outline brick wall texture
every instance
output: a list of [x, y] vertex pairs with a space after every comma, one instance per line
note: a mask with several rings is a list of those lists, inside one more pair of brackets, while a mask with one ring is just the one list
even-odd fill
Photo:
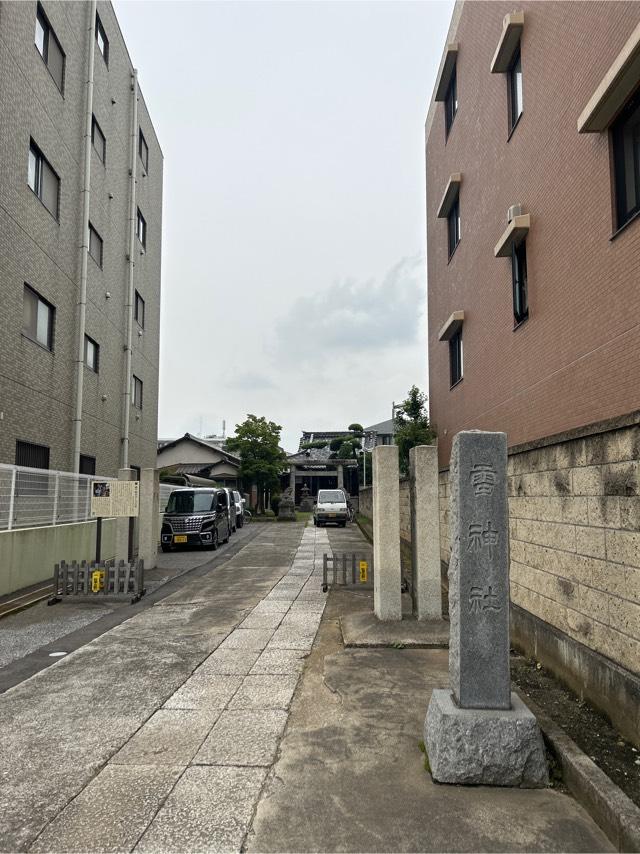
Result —
[[[80, 284], [80, 247], [82, 240], [82, 187], [85, 92], [88, 58], [88, 31], [93, 32], [89, 3], [42, 1], [42, 6], [66, 56], [64, 94], [59, 91], [34, 42], [37, 3], [0, 2], [0, 282], [0, 462], [14, 463], [16, 439], [50, 446], [50, 468], [70, 471], [72, 464], [72, 424], [74, 397], [74, 360], [77, 349], [77, 302]], [[111, 4], [100, 0], [97, 10], [109, 41], [109, 65], [96, 47], [93, 112], [106, 138], [106, 162], [91, 149], [90, 221], [104, 241], [103, 269], [88, 257], [86, 333], [100, 345], [99, 374], [84, 367], [83, 423], [81, 453], [95, 457], [98, 474], [115, 474], [120, 464], [124, 388], [131, 380], [124, 374], [125, 310], [128, 276], [128, 253], [130, 141], [133, 129], [132, 65]], [[159, 341], [163, 156], [141, 93], [138, 100], [138, 123], [149, 147], [149, 171], [144, 176], [141, 161], [137, 160], [136, 202], [147, 222], [147, 252], [135, 241], [135, 286], [145, 301], [144, 330], [134, 324], [133, 373], [143, 381], [143, 408], [130, 410], [130, 464], [144, 467], [156, 465]], [[23, 336], [23, 289], [26, 282], [55, 307], [54, 351], [49, 351]], [[60, 214], [57, 222], [27, 185], [27, 168], [30, 139], [34, 140], [60, 178]]]
[[[613, 239], [612, 187], [608, 133], [578, 134], [577, 119], [640, 20], [640, 2], [532, 2], [524, 0], [515, 6], [511, 2], [465, 3], [448, 40], [459, 44], [457, 63], [458, 111], [446, 141], [443, 103], [432, 105], [426, 127], [426, 190], [428, 261], [429, 370], [431, 418], [438, 430], [441, 468], [448, 465], [452, 435], [463, 429], [505, 430], [512, 446], [640, 409], [640, 326], [637, 315], [640, 274], [640, 218], [631, 223]], [[510, 258], [494, 258], [494, 248], [507, 225], [507, 209], [517, 202], [532, 216], [527, 247], [529, 319], [514, 331]], [[490, 74], [490, 65], [500, 37], [504, 14], [516, 10], [525, 12], [521, 46], [524, 114], [509, 139], [506, 74]], [[464, 310], [464, 379], [450, 390], [448, 344], [437, 340], [437, 332], [453, 311]], [[447, 222], [435, 216], [450, 174], [461, 173], [460, 203], [461, 241], [448, 261]]]
[[[634, 426], [510, 455], [508, 465], [510, 532], [510, 576], [512, 601], [573, 638], [633, 672], [640, 672], [640, 427]], [[448, 475], [447, 471], [440, 473], [440, 503], [442, 558], [447, 564], [450, 556]]]

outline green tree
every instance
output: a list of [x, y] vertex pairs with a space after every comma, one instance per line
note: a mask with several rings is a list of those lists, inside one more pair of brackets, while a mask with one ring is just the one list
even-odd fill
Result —
[[281, 426], [264, 418], [249, 414], [243, 423], [236, 425], [235, 436], [228, 439], [226, 445], [228, 450], [239, 455], [241, 460], [239, 471], [245, 490], [256, 484], [258, 492], [258, 509], [263, 510], [263, 495], [265, 491], [278, 489], [280, 475], [286, 463], [286, 455], [280, 446]]
[[395, 442], [399, 450], [399, 463], [402, 474], [409, 475], [409, 450], [418, 445], [432, 444], [436, 435], [430, 424], [426, 408], [427, 396], [420, 391], [414, 384], [409, 391], [407, 399], [401, 404], [401, 408], [397, 411], [395, 419]]

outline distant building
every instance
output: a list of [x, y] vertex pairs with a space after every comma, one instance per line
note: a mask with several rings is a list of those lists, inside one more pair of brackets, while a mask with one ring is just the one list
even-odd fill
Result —
[[363, 446], [368, 450], [378, 445], [390, 445], [394, 444], [395, 428], [395, 421], [392, 419], [364, 428], [365, 437], [364, 438]]
[[225, 486], [236, 487], [239, 483], [238, 473], [240, 465], [240, 458], [221, 447], [217, 436], [204, 439], [186, 433], [181, 437], [174, 440], [160, 439], [158, 446], [156, 466], [170, 473], [194, 475], [211, 479]]
[[157, 429], [163, 156], [111, 3], [83, 2], [0, 2], [0, 299], [0, 462], [113, 476], [121, 466], [146, 467], [155, 465]]

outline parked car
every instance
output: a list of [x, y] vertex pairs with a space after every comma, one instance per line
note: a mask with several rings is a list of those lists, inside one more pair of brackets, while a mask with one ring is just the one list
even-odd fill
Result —
[[314, 525], [319, 526], [332, 522], [344, 527], [350, 516], [347, 504], [346, 495], [342, 489], [334, 489], [332, 490], [319, 490], [317, 496], [317, 501], [314, 507]]
[[235, 503], [236, 521], [237, 527], [243, 527], [244, 523], [244, 502], [238, 490], [234, 490], [233, 493], [234, 505]]
[[237, 513], [233, 490], [226, 488], [224, 490], [227, 496], [230, 527], [231, 533], [235, 533], [238, 527], [237, 520]]
[[224, 489], [214, 488], [175, 489], [170, 495], [163, 518], [161, 533], [161, 547], [164, 552], [169, 551], [178, 546], [196, 546], [217, 549], [219, 543], [228, 543], [231, 531], [229, 516], [228, 496]]

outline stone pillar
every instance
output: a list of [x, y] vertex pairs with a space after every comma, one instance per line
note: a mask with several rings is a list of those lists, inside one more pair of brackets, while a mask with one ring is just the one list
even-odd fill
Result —
[[[116, 522], [115, 553], [116, 564], [122, 561], [128, 562], [128, 551], [129, 537], [130, 521], [129, 517], [117, 517]], [[135, 480], [135, 473], [133, 469], [129, 468], [123, 468], [118, 470], [118, 480], [131, 481]]]
[[337, 485], [340, 490], [344, 487], [344, 476], [343, 467], [341, 464], [337, 464]]
[[414, 612], [418, 620], [442, 619], [440, 556], [439, 499], [438, 466], [438, 454], [436, 445], [423, 445], [409, 449], [410, 473], [412, 549], [413, 587], [414, 595]]
[[379, 620], [393, 621], [402, 619], [401, 591], [401, 572], [399, 518], [399, 473], [398, 450], [397, 446], [378, 446], [373, 451], [373, 536], [374, 574], [374, 611]]
[[140, 489], [140, 512], [138, 528], [139, 548], [139, 558], [143, 560], [145, 570], [155, 568], [157, 561], [158, 533], [159, 501], [159, 474], [155, 468], [146, 468], [141, 470]]
[[290, 475], [289, 486], [294, 492], [294, 496], [295, 494], [295, 485], [296, 469], [295, 465], [291, 465], [290, 468]]
[[537, 787], [546, 785], [548, 778], [543, 742], [535, 717], [510, 688], [509, 653], [509, 541], [507, 487], [507, 439], [504, 433], [464, 431], [454, 437], [450, 468], [450, 517], [452, 552], [449, 569], [450, 644], [449, 663], [450, 690], [433, 690], [425, 722], [425, 743], [434, 779], [441, 782]]

